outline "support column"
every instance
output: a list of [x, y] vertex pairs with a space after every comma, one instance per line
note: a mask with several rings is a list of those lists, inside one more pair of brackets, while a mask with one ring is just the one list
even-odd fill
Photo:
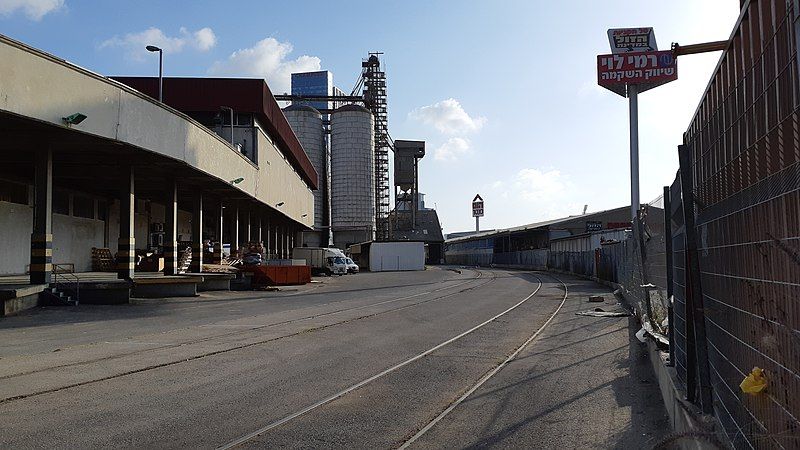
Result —
[[234, 208], [233, 233], [232, 237], [231, 248], [231, 254], [236, 253], [238, 257], [242, 257], [238, 253], [240, 245], [239, 238], [239, 226], [240, 228], [239, 219], [239, 207], [238, 202], [236, 202]]
[[269, 220], [266, 223], [266, 229], [265, 246], [267, 250], [267, 259], [271, 259], [272, 249], [272, 243], [274, 242], [274, 238], [272, 237], [272, 233]]
[[164, 261], [165, 265], [164, 272], [167, 275], [176, 275], [178, 272], [177, 231], [178, 199], [177, 181], [173, 178], [168, 180], [165, 187], [165, 208], [164, 239], [163, 247], [164, 249]]
[[278, 235], [278, 242], [279, 246], [278, 253], [280, 259], [285, 259], [285, 238], [284, 227], [279, 225], [278, 230], [279, 228]]
[[262, 219], [260, 211], [258, 214], [257, 212], [257, 222], [256, 237], [256, 241], [259, 242], [263, 242], [263, 224]]
[[273, 228], [272, 233], [273, 231], [273, 244], [272, 242], [273, 254], [274, 254], [276, 258], [280, 259], [279, 234], [279, 224], [275, 224], [271, 227]]
[[289, 227], [285, 225], [283, 229], [284, 233], [284, 239], [283, 244], [284, 244], [283, 248], [284, 252], [284, 259], [288, 259], [289, 255]]
[[203, 237], [202, 233], [203, 227], [203, 200], [202, 193], [197, 192], [193, 195], [192, 204], [192, 212], [191, 231], [192, 241], [191, 245], [192, 251], [192, 257], [190, 265], [190, 273], [201, 273], [203, 262]]
[[52, 151], [48, 148], [36, 151], [34, 163], [34, 190], [33, 225], [31, 239], [31, 249], [29, 279], [31, 284], [50, 284], [52, 276]]
[[118, 243], [117, 262], [117, 278], [129, 280], [134, 279], [135, 261], [135, 248], [134, 225], [135, 209], [134, 170], [133, 166], [121, 170], [120, 177], [121, 184], [120, 197], [120, 207], [119, 220], [120, 226]]
[[215, 264], [222, 264], [223, 252], [222, 253], [223, 245], [224, 215], [224, 205], [222, 199], [220, 199], [217, 206], [217, 209], [214, 214], [214, 219], [215, 241], [213, 246], [212, 263]]
[[252, 240], [252, 218], [250, 208], [248, 208], [247, 213], [246, 235], [247, 241], [245, 242], [251, 242]]

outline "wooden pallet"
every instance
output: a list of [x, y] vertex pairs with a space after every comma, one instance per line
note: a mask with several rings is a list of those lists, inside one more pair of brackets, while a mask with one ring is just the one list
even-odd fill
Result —
[[92, 270], [102, 272], [114, 272], [116, 267], [116, 262], [109, 248], [96, 248], [92, 247]]

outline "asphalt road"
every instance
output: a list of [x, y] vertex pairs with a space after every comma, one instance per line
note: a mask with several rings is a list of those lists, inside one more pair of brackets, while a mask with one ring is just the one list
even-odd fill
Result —
[[[609, 308], [616, 302], [606, 288], [566, 276], [502, 270], [465, 270], [461, 273], [435, 268], [415, 273], [363, 273], [278, 292], [214, 293], [187, 300], [171, 299], [141, 302], [127, 306], [54, 308], [0, 320], [0, 448], [192, 447], [293, 448], [450, 448], [477, 447], [646, 448], [669, 431], [657, 387], [640, 344], [631, 336], [627, 319], [576, 316], [574, 311], [591, 308], [585, 299], [589, 293], [607, 293]], [[519, 353], [498, 369], [519, 348]]]

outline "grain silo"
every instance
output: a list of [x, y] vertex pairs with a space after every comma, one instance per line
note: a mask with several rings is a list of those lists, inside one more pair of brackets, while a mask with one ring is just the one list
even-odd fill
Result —
[[373, 117], [369, 110], [357, 105], [345, 105], [335, 110], [331, 117], [331, 221], [334, 245], [344, 250], [351, 244], [373, 240], [375, 235], [375, 189], [374, 166], [374, 138]]
[[288, 122], [307, 154], [319, 177], [318, 190], [314, 192], [314, 232], [304, 232], [302, 245], [306, 245], [310, 247], [328, 247], [328, 235], [329, 225], [328, 220], [327, 159], [327, 148], [321, 113], [310, 105], [294, 104], [282, 110]]

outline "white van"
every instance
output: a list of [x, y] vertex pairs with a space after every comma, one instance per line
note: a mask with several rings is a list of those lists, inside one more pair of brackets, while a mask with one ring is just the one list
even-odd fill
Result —
[[292, 252], [293, 259], [304, 259], [311, 268], [313, 273], [317, 274], [336, 275], [343, 275], [347, 273], [347, 265], [344, 256], [340, 250], [336, 249], [313, 247], [295, 247]]

